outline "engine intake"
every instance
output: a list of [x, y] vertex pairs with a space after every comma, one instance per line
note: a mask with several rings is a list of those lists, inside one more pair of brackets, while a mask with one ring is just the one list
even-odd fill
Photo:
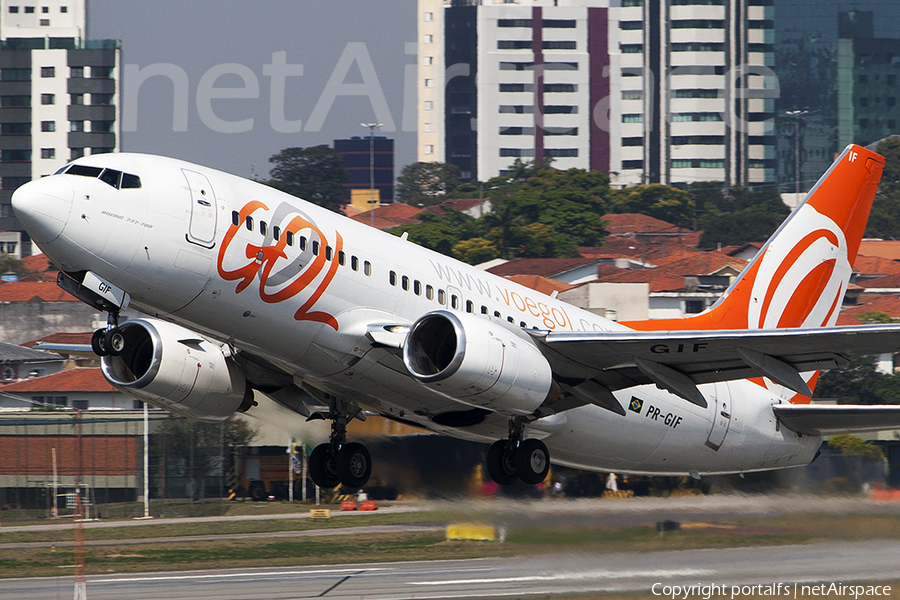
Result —
[[462, 403], [499, 412], [507, 415], [530, 414], [547, 399], [554, 388], [550, 366], [533, 341], [495, 322], [469, 314], [459, 314], [441, 310], [429, 313], [423, 316], [412, 325], [403, 348], [404, 363], [411, 374], [424, 385]]
[[155, 319], [135, 319], [123, 323], [119, 328], [125, 340], [121, 356], [104, 356], [101, 362], [102, 374], [114, 387], [138, 399], [173, 412], [204, 421], [222, 421], [238, 411], [245, 412], [252, 404], [253, 395], [240, 368], [231, 356], [227, 356], [220, 346], [183, 327]]

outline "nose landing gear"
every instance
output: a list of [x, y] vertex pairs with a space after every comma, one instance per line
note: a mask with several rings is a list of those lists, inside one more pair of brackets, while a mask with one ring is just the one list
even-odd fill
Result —
[[119, 315], [117, 311], [108, 313], [108, 323], [106, 329], [98, 329], [93, 333], [91, 341], [91, 346], [94, 353], [101, 357], [108, 356], [119, 356], [124, 349], [125, 343], [125, 338], [118, 326], [118, 319]]

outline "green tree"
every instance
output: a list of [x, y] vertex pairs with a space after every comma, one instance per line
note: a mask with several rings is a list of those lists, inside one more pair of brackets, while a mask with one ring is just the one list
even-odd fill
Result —
[[415, 206], [428, 206], [440, 203], [447, 199], [449, 194], [460, 185], [460, 170], [458, 166], [449, 163], [427, 162], [418, 162], [405, 166], [397, 180], [395, 191], [396, 201]]
[[494, 242], [482, 237], [474, 237], [459, 242], [453, 246], [452, 252], [454, 257], [469, 264], [479, 264], [493, 259], [499, 257], [499, 250], [497, 246]]
[[702, 249], [713, 249], [720, 245], [737, 245], [749, 242], [765, 242], [791, 211], [782, 201], [778, 193], [773, 190], [757, 190], [742, 188], [733, 188], [717, 196], [706, 189], [704, 204], [699, 220], [699, 225], [702, 232], [699, 244]]
[[885, 456], [881, 448], [870, 442], [856, 436], [848, 434], [842, 434], [833, 436], [828, 441], [829, 446], [840, 450], [842, 454], [858, 454], [863, 456], [868, 460], [879, 462], [884, 460]]
[[869, 237], [893, 240], [900, 240], [900, 138], [892, 137], [877, 144], [876, 151], [885, 156], [886, 161], [878, 191], [874, 200], [865, 235]]
[[693, 208], [690, 197], [685, 191], [672, 187], [660, 184], [650, 184], [630, 187], [610, 192], [610, 212], [619, 213], [642, 213], [678, 226], [689, 227], [693, 224]]
[[151, 450], [158, 459], [165, 462], [167, 472], [176, 474], [187, 479], [191, 498], [195, 500], [200, 497], [202, 480], [223, 468], [222, 459], [226, 461], [236, 450], [248, 446], [258, 434], [244, 419], [233, 417], [221, 423], [206, 423], [186, 418], [173, 416], [163, 422], [158, 431], [154, 433], [151, 442]]
[[418, 225], [404, 225], [393, 229], [389, 232], [400, 237], [403, 233], [408, 233], [408, 239], [414, 243], [452, 257], [454, 246], [462, 240], [477, 236], [480, 232], [478, 224], [474, 218], [460, 211], [445, 208], [443, 217], [431, 212], [423, 212], [418, 217], [422, 223]]
[[820, 398], [836, 398], [840, 404], [900, 404], [900, 375], [896, 374], [887, 375], [876, 371], [874, 359], [870, 356], [859, 356], [851, 359], [847, 365], [841, 368], [822, 372], [815, 387], [815, 397]]
[[285, 149], [269, 158], [269, 162], [274, 165], [270, 172], [269, 185], [287, 193], [337, 212], [345, 202], [343, 184], [348, 179], [341, 156], [333, 149], [325, 144], [306, 148], [298, 147]]

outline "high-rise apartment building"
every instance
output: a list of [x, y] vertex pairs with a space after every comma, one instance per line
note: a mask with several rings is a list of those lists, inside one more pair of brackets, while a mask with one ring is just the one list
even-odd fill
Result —
[[420, 0], [419, 160], [441, 160], [459, 165], [465, 179], [485, 180], [504, 172], [518, 158], [524, 161], [552, 158], [557, 169], [582, 168], [609, 172], [615, 185], [718, 181], [738, 186], [774, 179], [774, 116], [773, 29], [771, 0], [505, 0]]
[[[10, 201], [14, 189], [27, 181], [50, 174], [71, 160], [85, 155], [118, 151], [120, 142], [119, 94], [120, 46], [116, 40], [85, 40], [85, 0], [0, 0], [0, 128], [0, 230], [23, 231], [12, 213]], [[30, 255], [30, 244], [24, 236], [22, 255]]]

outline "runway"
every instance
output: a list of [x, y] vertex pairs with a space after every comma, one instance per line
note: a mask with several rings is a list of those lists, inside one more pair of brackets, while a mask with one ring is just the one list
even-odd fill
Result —
[[[353, 600], [551, 597], [568, 594], [628, 592], [663, 593], [663, 586], [720, 585], [729, 596], [732, 586], [785, 584], [789, 593], [795, 584], [900, 581], [900, 542], [876, 540], [850, 543], [824, 543], [787, 546], [609, 554], [548, 554], [519, 557], [464, 560], [358, 564], [308, 567], [124, 574], [87, 577], [87, 593], [90, 600], [223, 599], [294, 599], [317, 598]], [[0, 590], [0, 599], [17, 600], [71, 598], [74, 584], [71, 577], [3, 580]], [[783, 594], [784, 599], [812, 596]]]

